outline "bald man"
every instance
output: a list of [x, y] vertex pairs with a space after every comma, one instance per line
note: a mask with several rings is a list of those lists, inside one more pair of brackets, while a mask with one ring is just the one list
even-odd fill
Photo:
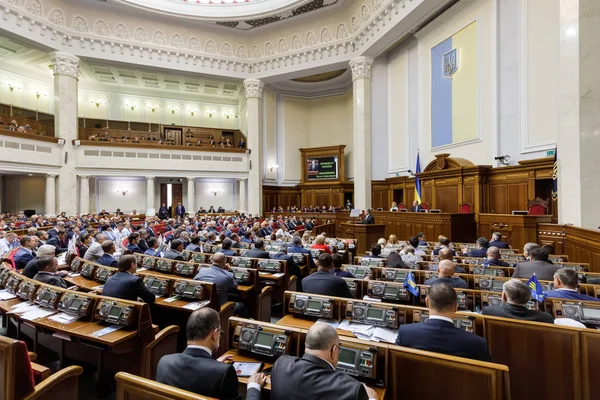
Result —
[[500, 251], [497, 247], [493, 246], [489, 247], [486, 254], [487, 258], [485, 265], [489, 266], [508, 267], [509, 267], [509, 264], [505, 262], [500, 260]]
[[[455, 257], [455, 256], [451, 251], [449, 248], [441, 248], [438, 254], [438, 257], [440, 261], [444, 260], [448, 260], [453, 261]], [[455, 266], [455, 272], [458, 273], [466, 273], [466, 270], [462, 267], [458, 266]], [[436, 270], [438, 269], [436, 264], [433, 264], [430, 268], [430, 270]]]
[[433, 277], [428, 279], [423, 283], [426, 285], [431, 285], [435, 282], [439, 281], [444, 282], [448, 284], [454, 288], [467, 288], [467, 282], [462, 279], [458, 277], [452, 277], [455, 273], [455, 267], [453, 262], [449, 260], [443, 260], [439, 262], [438, 271], [440, 277]]
[[305, 352], [302, 358], [290, 356], [282, 356], [273, 364], [271, 379], [271, 400], [302, 400], [325, 399], [348, 400], [377, 400], [377, 393], [372, 389], [367, 387], [350, 376], [342, 372], [336, 370], [340, 349], [339, 337], [334, 328], [327, 324], [317, 323], [310, 328], [306, 337]]
[[[230, 267], [230, 266], [226, 261], [226, 255], [220, 252], [214, 254], [212, 258], [212, 265], [207, 268], [200, 268], [198, 274], [193, 278], [196, 280], [214, 283], [217, 290], [217, 296], [221, 307], [228, 301], [228, 296], [229, 292], [235, 292], [238, 286]], [[237, 301], [234, 311], [234, 315], [246, 318], [248, 317], [247, 309], [243, 303]]]

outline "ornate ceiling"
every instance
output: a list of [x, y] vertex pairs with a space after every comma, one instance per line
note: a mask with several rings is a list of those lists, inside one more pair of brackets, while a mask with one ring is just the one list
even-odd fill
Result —
[[326, 7], [340, 3], [345, 0], [105, 0], [109, 2], [138, 8], [157, 13], [179, 17], [196, 19], [215, 23], [219, 25], [240, 30], [248, 30], [312, 12], [315, 12]]

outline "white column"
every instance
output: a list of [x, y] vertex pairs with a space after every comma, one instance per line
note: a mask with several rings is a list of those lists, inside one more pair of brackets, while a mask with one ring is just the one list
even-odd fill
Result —
[[600, 9], [597, 0], [560, 0], [559, 24], [560, 34], [560, 48], [559, 52], [560, 74], [558, 81], [560, 96], [560, 126], [557, 142], [558, 148], [559, 224], [569, 224], [595, 230], [600, 224], [600, 209], [596, 204], [600, 196], [600, 164], [597, 152], [600, 147], [600, 114], [597, 109], [600, 102], [600, 75], [597, 70], [600, 63]]
[[353, 170], [354, 182], [354, 204], [355, 208], [363, 209], [370, 208], [372, 200], [371, 197], [371, 70], [373, 59], [365, 57], [358, 57], [350, 60], [350, 66], [352, 71], [353, 87], [353, 126], [354, 166]]
[[56, 215], [56, 175], [47, 175], [46, 178], [45, 211], [45, 215]]
[[58, 207], [68, 215], [75, 215], [77, 207], [77, 199], [74, 195], [77, 191], [77, 176], [75, 171], [74, 152], [72, 141], [78, 139], [78, 92], [79, 58], [64, 52], [52, 52], [51, 60], [54, 77], [55, 135], [64, 139], [65, 143], [62, 149], [62, 164], [59, 177], [58, 198]]
[[89, 180], [89, 176], [80, 176], [80, 214], [88, 214], [90, 211], [90, 193]]
[[154, 202], [155, 202], [155, 177], [153, 176], [146, 176], [147, 183], [146, 200], [146, 214], [149, 209], [154, 209], [154, 213], [158, 213], [158, 210], [156, 210]]
[[251, 151], [250, 156], [250, 166], [248, 182], [248, 203], [246, 211], [254, 215], [262, 215], [262, 182], [263, 172], [262, 145], [261, 141], [262, 131], [262, 114], [261, 110], [263, 89], [263, 83], [257, 79], [249, 78], [244, 81], [246, 100], [246, 111], [247, 115], [246, 119], [247, 125], [246, 133], [247, 139], [247, 148]]
[[238, 211], [241, 212], [245, 212], [247, 211], [246, 198], [246, 179], [238, 179], [239, 187], [238, 203], [239, 203], [238, 207]]
[[187, 191], [187, 203], [185, 206], [188, 213], [193, 214], [197, 211], [195, 207], [195, 196], [196, 198], [195, 189], [195, 178], [193, 177], [187, 177], [187, 184], [188, 182]]

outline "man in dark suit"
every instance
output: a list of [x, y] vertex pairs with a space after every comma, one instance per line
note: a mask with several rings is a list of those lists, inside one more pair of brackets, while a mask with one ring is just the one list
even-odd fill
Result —
[[354, 298], [353, 295], [345, 281], [341, 278], [332, 273], [332, 259], [330, 254], [323, 253], [318, 256], [317, 263], [318, 271], [303, 279], [303, 292], [308, 293], [349, 298]]
[[34, 259], [35, 255], [33, 252], [35, 245], [35, 243], [30, 236], [24, 236], [20, 238], [20, 243], [21, 247], [17, 251], [15, 255], [14, 260], [16, 267], [19, 270], [23, 269], [30, 261]]
[[487, 254], [487, 259], [484, 263], [484, 265], [488, 266], [505, 267], [509, 267], [509, 264], [501, 260], [500, 259], [500, 252], [498, 248], [494, 246], [490, 246], [487, 251], [486, 256]]
[[577, 273], [573, 270], [568, 268], [559, 268], [554, 274], [554, 290], [550, 290], [546, 292], [547, 297], [565, 299], [577, 301], [593, 301], [595, 302], [600, 301], [598, 298], [577, 292], [577, 286], [579, 281]]
[[549, 323], [554, 324], [554, 319], [551, 314], [544, 312], [527, 309], [527, 304], [531, 298], [531, 290], [526, 283], [517, 279], [511, 279], [503, 284], [503, 288], [502, 297], [504, 304], [500, 306], [488, 306], [483, 309], [483, 314], [492, 316], [530, 321]]
[[114, 242], [110, 240], [106, 240], [101, 245], [103, 252], [102, 256], [98, 259], [97, 263], [106, 266], [113, 267], [117, 267], [117, 262], [113, 255], [116, 250]]
[[28, 278], [33, 279], [35, 275], [39, 272], [38, 264], [39, 260], [43, 257], [54, 257], [55, 253], [55, 249], [54, 246], [48, 245], [43, 245], [39, 247], [36, 253], [36, 258], [34, 258], [30, 261], [27, 264], [23, 269], [22, 274]]
[[532, 261], [522, 262], [518, 263], [513, 274], [513, 278], [524, 278], [529, 279], [535, 274], [539, 280], [553, 280], [554, 274], [560, 267], [559, 265], [553, 265], [548, 263], [548, 252], [540, 247], [532, 249], [529, 254]]
[[181, 202], [178, 202], [176, 207], [175, 212], [176, 217], [181, 218], [182, 218], [185, 216], [186, 210], [184, 206], [183, 206]]
[[456, 254], [455, 250], [451, 249], [450, 248], [450, 240], [446, 237], [441, 237], [439, 241], [440, 245], [441, 246], [433, 250], [433, 255], [439, 255], [440, 250], [444, 248], [449, 249], [449, 250], [452, 255], [452, 256], [456, 256]]
[[40, 282], [55, 286], [62, 288], [68, 288], [69, 285], [59, 276], [57, 275], [58, 265], [58, 260], [53, 256], [47, 256], [39, 259], [37, 264], [38, 272], [33, 279]]
[[499, 249], [508, 249], [509, 247], [508, 243], [505, 242], [501, 240], [503, 235], [499, 232], [494, 232], [492, 236], [492, 240], [490, 241], [489, 246], [491, 247], [493, 246], [498, 248]]
[[133, 253], [133, 254], [138, 253], [142, 254], [143, 252], [141, 248], [139, 246], [140, 241], [140, 237], [139, 233], [135, 232], [133, 232], [128, 236], [128, 240], [127, 249]]
[[485, 339], [471, 333], [455, 327], [453, 321], [454, 315], [458, 308], [457, 297], [454, 288], [445, 282], [436, 282], [428, 289], [426, 301], [430, 316], [425, 322], [401, 325], [396, 341], [397, 345], [423, 350], [483, 361], [491, 361]]
[[164, 220], [168, 218], [169, 217], [169, 213], [168, 208], [167, 208], [165, 203], [162, 203], [161, 207], [159, 209], [158, 213], [159, 219]]
[[122, 255], [119, 260], [118, 265], [119, 272], [108, 278], [102, 289], [102, 295], [112, 297], [135, 301], [140, 298], [145, 302], [150, 304], [155, 302], [155, 295], [144, 285], [142, 277], [135, 275], [137, 265], [135, 256], [131, 255]]
[[[214, 360], [213, 355], [219, 349], [221, 332], [222, 333], [219, 314], [213, 309], [206, 307], [198, 310], [191, 314], [188, 320], [186, 328], [187, 346], [183, 353], [165, 355], [160, 360], [157, 367], [156, 381], [201, 395], [226, 400], [241, 400], [242, 396], [237, 393], [239, 384], [235, 369], [231, 363], [234, 358], [230, 355], [226, 355]], [[251, 375], [247, 382], [246, 400], [260, 400], [261, 389], [267, 379], [262, 373]]]
[[271, 257], [270, 256], [269, 253], [265, 250], [264, 241], [261, 239], [256, 239], [254, 242], [254, 248], [249, 250], [247, 253], [246, 257], [255, 258], [267, 259]]
[[422, 208], [418, 201], [416, 199], [413, 203], [411, 210], [413, 212], [420, 212]]
[[[439, 252], [438, 253], [438, 258], [440, 263], [442, 260], [448, 260], [454, 263], [454, 260], [455, 256], [454, 256], [449, 248], [441, 248]], [[454, 272], [457, 273], [466, 273], [466, 271], [463, 267], [455, 265], [454, 266]], [[430, 270], [437, 271], [438, 269], [439, 263], [438, 265], [434, 264], [432, 264], [430, 268]]]
[[469, 252], [467, 246], [463, 246], [462, 250], [463, 256], [468, 257], [478, 258], [482, 258], [486, 257], [487, 250], [489, 247], [489, 241], [483, 237], [479, 237], [477, 241], [478, 248], [470, 251]]
[[184, 261], [184, 258], [182, 252], [184, 248], [183, 241], [179, 239], [176, 239], [171, 242], [170, 249], [165, 252], [162, 258], [176, 260], [180, 261]]
[[341, 269], [343, 262], [342, 256], [338, 254], [334, 254], [332, 255], [331, 255], [333, 267], [332, 273], [337, 276], [343, 278], [355, 278], [352, 274], [348, 272]]
[[56, 235], [57, 236], [52, 237], [46, 241], [46, 245], [47, 244], [54, 246], [56, 250], [56, 255], [68, 251], [68, 249], [67, 234], [65, 230], [59, 230]]
[[304, 248], [302, 244], [302, 239], [298, 236], [294, 236], [292, 239], [292, 246], [288, 247], [287, 252], [289, 254], [295, 253], [304, 254], [308, 254], [309, 265], [310, 270], [316, 269], [316, 267], [312, 254], [309, 249]]
[[324, 399], [349, 400], [377, 400], [377, 393], [373, 390], [345, 373], [336, 370], [340, 351], [339, 337], [334, 328], [327, 324], [315, 324], [309, 329], [306, 337], [305, 352], [302, 358], [282, 355], [273, 365], [271, 379], [271, 400], [301, 400]]
[[371, 209], [367, 209], [366, 211], [366, 215], [363, 221], [362, 220], [362, 224], [375, 224], [375, 222], [374, 218], [371, 214]]
[[438, 271], [440, 277], [433, 277], [428, 279], [423, 283], [426, 285], [431, 285], [436, 282], [444, 282], [448, 284], [454, 288], [461, 288], [466, 289], [468, 285], [466, 281], [458, 277], [454, 277], [455, 272], [455, 268], [454, 263], [450, 260], [443, 260], [439, 262]]

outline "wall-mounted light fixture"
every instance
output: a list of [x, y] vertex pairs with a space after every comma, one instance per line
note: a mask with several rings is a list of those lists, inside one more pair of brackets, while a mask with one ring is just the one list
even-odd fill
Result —
[[278, 169], [279, 166], [276, 164], [271, 165], [269, 168], [271, 173], [272, 172], [275, 170]]
[[158, 105], [152, 104], [150, 104], [147, 106], [151, 111], [152, 112], [154, 113], [158, 108]]
[[210, 193], [214, 195], [215, 196], [220, 193], [220, 190], [215, 188], [211, 189], [210, 188]]
[[136, 104], [132, 103], [127, 103], [124, 105], [132, 110], [130, 111], [134, 111], [137, 106]]
[[197, 112], [198, 114], [198, 110], [196, 109], [188, 109], [187, 112], [191, 114], [190, 115], [193, 117]]
[[223, 116], [227, 118], [225, 119], [229, 119], [233, 117], [234, 117], [234, 113], [230, 112], [225, 112], [224, 111]]
[[173, 106], [169, 106], [168, 109], [173, 113], [171, 114], [175, 114], [176, 111], [178, 111], [178, 108]]
[[14, 92], [15, 89], [19, 90], [20, 89], [21, 89], [20, 85], [10, 82], [6, 82], [6, 84], [8, 87], [10, 91], [10, 92]]
[[40, 91], [35, 91], [35, 95], [37, 99], [40, 99], [41, 96], [46, 97], [47, 95], [47, 94]]
[[104, 102], [103, 100], [91, 100], [91, 103], [96, 105], [97, 108], [101, 107], [99, 106], [105, 103]]
[[125, 195], [129, 192], [128, 191], [127, 189], [117, 189], [117, 191], [115, 192], [120, 193], [124, 196], [127, 196]]
[[216, 114], [216, 111], [212, 110], [207, 110], [207, 116], [208, 114], [209, 118], [212, 118], [213, 115]]

